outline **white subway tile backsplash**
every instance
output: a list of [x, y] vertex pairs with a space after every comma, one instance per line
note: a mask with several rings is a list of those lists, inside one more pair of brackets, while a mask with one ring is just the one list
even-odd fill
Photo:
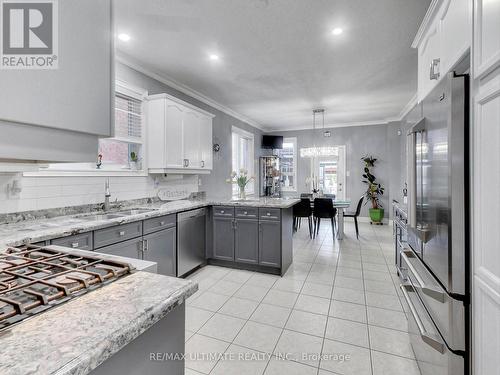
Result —
[[[77, 177], [73, 176], [63, 177], [21, 177], [21, 183], [22, 190], [18, 197], [8, 197], [6, 190], [7, 184], [11, 183], [14, 178], [19, 178], [19, 176], [5, 175], [0, 175], [0, 213], [8, 213], [44, 209], [89, 204], [101, 203], [104, 199], [104, 186], [106, 177]], [[153, 176], [127, 177], [109, 177], [110, 181], [111, 200], [126, 200], [157, 196], [157, 189], [167, 189], [171, 191], [181, 191], [194, 192], [198, 191], [198, 176], [179, 176], [158, 177], [159, 182], [157, 188]]]

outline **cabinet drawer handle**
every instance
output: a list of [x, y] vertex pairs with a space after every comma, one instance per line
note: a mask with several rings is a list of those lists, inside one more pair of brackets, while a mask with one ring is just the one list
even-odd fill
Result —
[[205, 167], [205, 163], [202, 159], [201, 163], [201, 167], [204, 168]]
[[270, 216], [271, 214], [269, 212], [265, 215]]
[[120, 231], [119, 234], [119, 236], [124, 236], [125, 235], [125, 231]]
[[75, 242], [71, 244], [72, 248], [77, 248], [79, 245], [79, 243], [77, 242]]
[[165, 221], [161, 221], [159, 222], [160, 226], [161, 226], [165, 225]]
[[244, 211], [244, 215], [247, 215], [249, 213], [246, 211]]
[[430, 65], [430, 80], [438, 80], [440, 76], [439, 67], [440, 63], [440, 59], [438, 57], [437, 59], [433, 59]]
[[226, 212], [223, 210], [221, 210], [220, 213], [223, 214]]

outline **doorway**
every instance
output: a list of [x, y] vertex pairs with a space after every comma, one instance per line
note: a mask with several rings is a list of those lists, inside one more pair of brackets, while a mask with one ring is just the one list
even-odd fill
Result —
[[345, 145], [333, 147], [331, 154], [327, 156], [319, 156], [311, 158], [311, 180], [316, 182], [316, 185], [323, 194], [334, 195], [337, 200], [344, 200], [346, 195], [345, 182], [345, 172], [346, 168], [345, 161]]

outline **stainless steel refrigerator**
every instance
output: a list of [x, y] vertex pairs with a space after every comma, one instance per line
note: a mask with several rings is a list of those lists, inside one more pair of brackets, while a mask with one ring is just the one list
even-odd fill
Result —
[[470, 308], [469, 241], [469, 197], [468, 174], [469, 142], [468, 109], [469, 105], [468, 90], [468, 76], [449, 73], [422, 102], [423, 118], [408, 131], [409, 167], [411, 181], [408, 234], [408, 248], [402, 253], [403, 267], [407, 270], [406, 281], [400, 286], [409, 308], [408, 315], [410, 340], [422, 375], [456, 375], [469, 374], [469, 312]]

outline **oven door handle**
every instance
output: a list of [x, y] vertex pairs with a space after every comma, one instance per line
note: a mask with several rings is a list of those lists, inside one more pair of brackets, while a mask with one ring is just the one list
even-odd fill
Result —
[[415, 286], [422, 290], [422, 292], [437, 301], [441, 303], [445, 303], [446, 299], [446, 293], [427, 286], [424, 281], [418, 273], [417, 271], [411, 263], [409, 258], [407, 254], [413, 255], [411, 250], [404, 250], [401, 252], [401, 256], [406, 264], [408, 268], [415, 277], [418, 284]]
[[421, 339], [427, 344], [440, 353], [443, 354], [446, 352], [446, 348], [442, 341], [435, 335], [426, 331], [425, 327], [417, 313], [416, 309], [408, 294], [407, 288], [412, 288], [412, 285], [406, 284], [401, 284], [400, 288], [407, 303], [409, 307], [411, 315], [412, 315], [417, 325], [420, 335]]

